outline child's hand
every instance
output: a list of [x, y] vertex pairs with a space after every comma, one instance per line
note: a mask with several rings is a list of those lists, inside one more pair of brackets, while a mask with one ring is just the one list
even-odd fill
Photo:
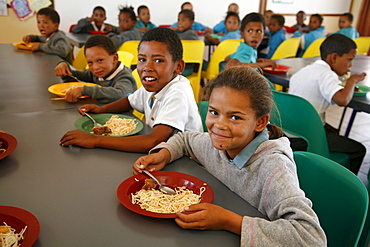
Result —
[[[233, 231], [229, 227], [230, 223], [232, 217], [229, 217], [230, 213], [235, 214], [219, 206], [213, 204], [205, 203], [201, 203], [197, 204], [194, 204], [184, 209], [188, 213], [177, 213], [178, 218], [175, 219], [176, 223], [182, 228], [186, 229], [211, 230], [226, 230]], [[241, 227], [241, 221], [240, 223], [240, 229]]]
[[361, 81], [365, 78], [366, 74], [364, 71], [363, 73], [359, 74], [354, 74], [349, 77], [347, 81], [347, 83], [349, 82], [353, 82], [353, 84], [355, 84]]
[[79, 130], [72, 130], [74, 131], [70, 131], [65, 134], [64, 134], [59, 143], [62, 146], [76, 145], [87, 148], [95, 148], [95, 141], [97, 137], [86, 132]]
[[77, 87], [77, 88], [67, 91], [67, 92], [64, 98], [67, 102], [77, 102], [79, 98], [80, 97], [82, 96], [83, 88], [84, 87]]
[[62, 62], [60, 63], [55, 67], [54, 72], [56, 76], [61, 76], [72, 75], [72, 74], [67, 63], [66, 62]]
[[142, 173], [142, 170], [145, 169], [149, 171], [160, 170], [170, 161], [170, 154], [168, 150], [166, 149], [162, 149], [157, 153], [156, 153], [145, 156], [140, 157], [136, 162], [135, 160], [133, 167], [134, 171], [133, 173], [135, 174]]
[[40, 43], [38, 42], [34, 43], [33, 42], [31, 49], [31, 51], [38, 51], [39, 49], [39, 47]]
[[97, 105], [93, 104], [86, 104], [82, 106], [81, 106], [78, 110], [81, 115], [84, 115], [85, 112], [99, 113], [103, 112], [101, 111], [101, 107]]
[[104, 29], [109, 32], [112, 32], [113, 31], [113, 27], [110, 25], [109, 24], [105, 24], [105, 25]]
[[31, 42], [31, 37], [27, 35], [28, 36], [25, 36], [22, 38], [23, 42], [27, 43]]
[[273, 69], [277, 67], [277, 65], [275, 61], [268, 59], [261, 59], [261, 58], [257, 60], [258, 63], [257, 64], [262, 68], [266, 67], [271, 66]]

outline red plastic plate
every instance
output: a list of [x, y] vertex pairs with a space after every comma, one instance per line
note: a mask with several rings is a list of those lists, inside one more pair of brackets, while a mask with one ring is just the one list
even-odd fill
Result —
[[107, 31], [87, 31], [91, 34], [106, 34], [109, 32]]
[[10, 226], [16, 230], [16, 233], [19, 233], [26, 226], [28, 227], [23, 235], [24, 239], [19, 242], [21, 246], [32, 246], [37, 239], [40, 232], [40, 225], [37, 219], [34, 215], [27, 211], [23, 209], [15, 207], [7, 206], [0, 206], [0, 223], [2, 226], [4, 221], [9, 226]]
[[283, 65], [278, 64], [277, 66], [278, 67], [274, 69], [271, 67], [267, 67], [263, 68], [263, 71], [270, 73], [282, 74], [287, 72], [293, 68], [289, 66]]
[[18, 143], [16, 138], [9, 134], [8, 133], [0, 132], [0, 142], [2, 142], [1, 147], [2, 148], [6, 149], [5, 153], [0, 151], [0, 160], [4, 158], [13, 152], [16, 148]]
[[[201, 197], [201, 202], [212, 203], [214, 196], [213, 191], [210, 186], [203, 181], [197, 178], [187, 174], [177, 172], [169, 171], [156, 171], [152, 173], [159, 181], [162, 185], [174, 188], [184, 186], [188, 189], [192, 190], [194, 193], [199, 194], [201, 186], [206, 188]], [[148, 178], [148, 176], [144, 174], [138, 174], [127, 179], [120, 184], [117, 190], [117, 196], [120, 202], [128, 209], [139, 214], [151, 217], [160, 218], [175, 218], [177, 217], [175, 213], [167, 214], [151, 212], [140, 208], [140, 206], [136, 204], [132, 204], [131, 199], [131, 194], [133, 194], [140, 190], [144, 184], [144, 180]]]

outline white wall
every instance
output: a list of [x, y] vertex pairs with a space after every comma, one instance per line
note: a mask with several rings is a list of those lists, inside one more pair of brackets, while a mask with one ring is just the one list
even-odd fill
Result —
[[[93, 8], [99, 5], [105, 7], [107, 14], [107, 22], [117, 26], [118, 24], [118, 7], [121, 5], [130, 5], [134, 7], [135, 14], [137, 12], [137, 8], [141, 5], [146, 5], [149, 7], [151, 14], [151, 20], [155, 25], [168, 24], [172, 24], [177, 21], [177, 15], [180, 10], [181, 4], [186, 0], [154, 0], [150, 1], [132, 0], [121, 1], [117, 0], [104, 1], [98, 0], [55, 0], [54, 2], [55, 8], [61, 16], [61, 30], [68, 31], [70, 25], [75, 24], [81, 17], [91, 16]], [[228, 5], [231, 3], [236, 2], [239, 6], [241, 18], [250, 12], [258, 12], [259, 6], [259, 0], [241, 0], [237, 1], [227, 0], [191, 0], [195, 14], [195, 20], [207, 26], [212, 27], [225, 17]]]

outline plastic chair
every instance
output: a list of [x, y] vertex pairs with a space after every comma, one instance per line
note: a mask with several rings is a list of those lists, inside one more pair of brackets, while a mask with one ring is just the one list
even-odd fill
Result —
[[370, 37], [359, 37], [355, 39], [354, 40], [355, 44], [356, 42], [357, 48], [357, 54], [360, 55], [367, 55], [368, 52], [370, 48]]
[[321, 225], [326, 234], [327, 238], [328, 246], [357, 246], [365, 221], [368, 209], [369, 200], [366, 188], [361, 180], [351, 172], [333, 161], [319, 155], [307, 152], [294, 152], [294, 159], [297, 166], [297, 170], [300, 186], [307, 196], [313, 203], [313, 209], [318, 216]]
[[125, 51], [129, 52], [134, 55], [134, 57], [131, 62], [131, 65], [137, 65], [138, 61], [138, 48], [140, 41], [141, 40], [130, 40], [125, 42], [119, 47], [117, 51]]
[[350, 167], [349, 156], [344, 153], [330, 153], [329, 150], [325, 131], [320, 117], [316, 110], [309, 101], [301, 97], [294, 95], [278, 91], [273, 91], [274, 100], [278, 110], [277, 112], [276, 109], [272, 112], [270, 122], [278, 126], [282, 126], [283, 130], [289, 133], [302, 138], [306, 141], [308, 145], [306, 151], [318, 154], [333, 160], [342, 165], [348, 168]]
[[[359, 241], [359, 245], [357, 246], [369, 246], [370, 242], [370, 206], [368, 209], [368, 212], [365, 224]], [[369, 197], [370, 195], [370, 182], [368, 182], [368, 188], [367, 186]], [[370, 171], [368, 174], [368, 181], [370, 181]]]
[[195, 64], [199, 64], [197, 71], [194, 71], [191, 75], [187, 76], [189, 80], [193, 90], [194, 96], [197, 103], [199, 100], [200, 85], [201, 79], [201, 75], [204, 53], [204, 49], [205, 45], [204, 41], [198, 40], [181, 40], [183, 47], [183, 59], [186, 63]]
[[[142, 85], [142, 83], [139, 75], [137, 69], [134, 69], [132, 72], [132, 74], [135, 79], [137, 85], [137, 89], [139, 89]], [[138, 119], [143, 120], [145, 115], [145, 114], [142, 113], [135, 110], [133, 110], [133, 115], [135, 115]]]
[[241, 41], [244, 41], [241, 39], [228, 39], [230, 40], [221, 41], [223, 42], [219, 43], [217, 47], [213, 53], [211, 57], [206, 71], [202, 73], [202, 78], [204, 78], [210, 80], [214, 77], [219, 73], [219, 64], [224, 61], [225, 57], [235, 52], [239, 46]]
[[82, 70], [86, 68], [87, 66], [87, 64], [86, 59], [84, 53], [84, 45], [79, 51], [72, 63], [72, 66], [78, 70]]
[[326, 38], [326, 37], [317, 39], [313, 42], [310, 45], [306, 50], [302, 56], [302, 58], [309, 57], [316, 57], [320, 56], [320, 47], [323, 42]]
[[203, 129], [204, 132], [208, 132], [208, 129], [206, 125], [206, 118], [208, 111], [208, 106], [209, 102], [207, 101], [202, 101], [198, 103], [198, 110], [201, 117]]
[[291, 38], [282, 42], [278, 47], [271, 58], [272, 59], [280, 59], [287, 58], [296, 57], [297, 52], [299, 47], [300, 42], [300, 38]]

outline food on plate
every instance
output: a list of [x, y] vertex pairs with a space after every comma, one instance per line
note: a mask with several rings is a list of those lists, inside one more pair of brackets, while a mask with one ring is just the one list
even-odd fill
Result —
[[6, 152], [6, 149], [4, 148], [2, 148], [2, 143], [0, 140], [0, 154]]
[[66, 88], [64, 88], [60, 90], [59, 89], [59, 93], [65, 94], [69, 91], [80, 87], [83, 87], [83, 85], [78, 85], [78, 84], [76, 85], [72, 85]]
[[112, 115], [110, 119], [103, 125], [103, 127], [105, 126], [109, 128], [111, 132], [111, 133], [104, 135], [116, 136], [121, 135], [125, 135], [135, 130], [138, 123], [137, 122], [135, 119], [129, 119], [119, 118], [119, 116], [117, 115]]
[[153, 179], [149, 178], [150, 179], [145, 179], [144, 184], [142, 188], [142, 189], [149, 190], [154, 189], [158, 189], [159, 186], [158, 185]]
[[92, 128], [93, 133], [99, 135], [107, 135], [113, 132], [111, 130], [109, 127], [105, 126], [100, 126], [102, 127], [96, 127]]
[[20, 233], [16, 233], [16, 230], [10, 226], [3, 222], [4, 225], [0, 226], [0, 247], [16, 247], [20, 246], [19, 243], [19, 241], [24, 239], [23, 235], [27, 228], [27, 226], [20, 231]]
[[202, 202], [201, 201], [201, 196], [206, 189], [205, 187], [201, 187], [199, 196], [192, 191], [184, 187], [175, 187], [176, 194], [173, 195], [165, 194], [155, 189], [145, 190], [147, 189], [142, 189], [131, 195], [131, 200], [133, 204], [139, 204], [140, 208], [148, 211], [159, 213], [171, 213], [182, 212], [188, 206]]
[[354, 92], [364, 92], [357, 86], [354, 87]]

